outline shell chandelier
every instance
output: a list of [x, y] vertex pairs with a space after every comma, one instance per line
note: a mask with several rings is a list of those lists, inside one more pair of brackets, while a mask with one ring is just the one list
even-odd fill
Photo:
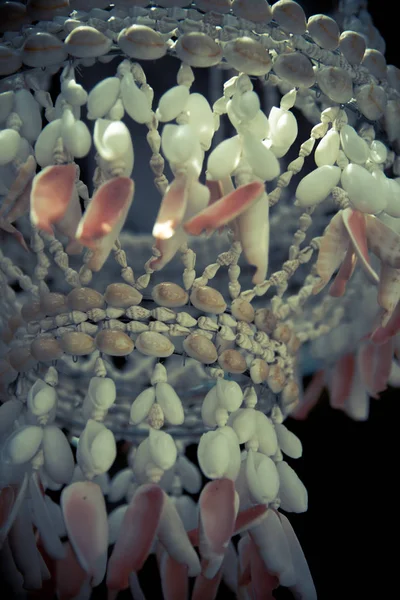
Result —
[[[281, 0], [271, 6], [264, 0], [178, 0], [151, 2], [144, 0], [28, 0], [27, 4], [6, 1], [0, 7], [0, 559], [15, 597], [88, 598], [101, 585], [111, 600], [128, 588], [135, 600], [144, 599], [141, 568], [154, 553], [165, 600], [215, 599], [222, 580], [239, 599], [272, 599], [279, 586], [289, 588], [295, 598], [314, 600], [317, 596], [307, 562], [286, 514], [307, 511], [307, 490], [291, 466], [302, 453], [301, 441], [283, 424], [286, 417], [305, 418], [327, 385], [332, 406], [361, 421], [368, 418], [369, 400], [400, 379], [396, 355], [400, 325], [400, 79], [400, 70], [385, 63], [385, 45], [362, 0], [342, 0], [334, 19], [322, 14], [308, 17], [297, 2]], [[152, 236], [135, 234], [130, 208], [158, 194]], [[318, 366], [308, 389], [301, 390], [302, 363], [309, 354]], [[152, 90], [169, 74], [174, 83], [159, 93]], [[97, 71], [101, 78], [92, 86], [86, 81]], [[206, 76], [208, 94], [198, 92]], [[197, 443], [197, 458], [189, 449]]]

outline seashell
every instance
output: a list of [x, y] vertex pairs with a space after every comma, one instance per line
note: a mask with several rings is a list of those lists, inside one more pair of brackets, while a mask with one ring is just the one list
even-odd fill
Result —
[[26, 89], [19, 89], [15, 94], [14, 109], [18, 114], [22, 121], [22, 125], [19, 131], [20, 135], [26, 138], [29, 143], [32, 143], [37, 140], [42, 128], [42, 123], [41, 108], [39, 104], [30, 92]]
[[21, 308], [21, 315], [24, 321], [28, 322], [34, 320], [40, 320], [45, 316], [41, 310], [41, 304], [40, 300], [35, 300], [33, 299], [26, 302]]
[[218, 378], [215, 388], [217, 395], [217, 399], [219, 406], [225, 409], [229, 412], [233, 412], [237, 411], [240, 407], [242, 403], [243, 399], [243, 392], [240, 386], [237, 382], [230, 380]]
[[196, 155], [197, 150], [200, 150], [199, 142], [193, 134], [193, 131], [189, 125], [176, 125], [168, 124], [164, 126], [161, 138], [162, 150], [167, 160], [172, 163], [181, 164], [186, 162]]
[[400, 92], [400, 69], [393, 65], [388, 65], [387, 68], [386, 72], [386, 76], [389, 86], [393, 87], [399, 94]]
[[28, 0], [27, 5], [27, 13], [32, 20], [45, 21], [52, 21], [54, 17], [61, 16], [66, 16], [70, 13], [69, 0]]
[[93, 337], [87, 334], [80, 332], [67, 332], [62, 335], [60, 339], [60, 344], [64, 352], [73, 356], [81, 356], [91, 354], [95, 349], [95, 341]]
[[375, 163], [380, 164], [386, 161], [388, 155], [388, 151], [386, 145], [381, 142], [377, 140], [373, 140], [370, 145], [370, 157]]
[[387, 65], [386, 60], [382, 53], [375, 49], [371, 48], [367, 48], [364, 53], [361, 65], [369, 70], [370, 74], [380, 80], [386, 79], [387, 73]]
[[316, 81], [322, 92], [335, 102], [341, 103], [345, 103], [351, 100], [353, 96], [353, 86], [351, 76], [343, 69], [336, 67], [326, 67], [316, 70]]
[[272, 12], [270, 6], [266, 0], [252, 0], [252, 2], [248, 2], [248, 0], [233, 0], [233, 4], [232, 7], [233, 11], [237, 17], [258, 23], [268, 24], [272, 19]]
[[239, 351], [232, 349], [226, 349], [219, 355], [218, 359], [218, 363], [225, 372], [232, 373], [242, 373], [247, 370], [247, 365], [246, 361], [244, 357]]
[[340, 30], [335, 20], [323, 14], [316, 14], [309, 18], [307, 22], [307, 29], [309, 34], [316, 43], [322, 48], [328, 50], [334, 50], [338, 47], [339, 43]]
[[0, 130], [0, 166], [6, 165], [12, 161], [16, 156], [18, 152], [20, 146], [21, 138], [18, 132], [12, 129], [6, 129]]
[[67, 484], [71, 482], [74, 470], [74, 459], [70, 445], [64, 433], [57, 426], [51, 425], [44, 428], [43, 435], [43, 443], [42, 445], [44, 457], [44, 468], [46, 472], [54, 482], [61, 484]]
[[130, 57], [141, 60], [156, 60], [164, 56], [167, 51], [167, 46], [160, 34], [149, 27], [142, 25], [133, 25], [124, 29], [119, 33], [117, 41], [122, 51]]
[[213, 66], [218, 64], [222, 61], [223, 52], [221, 46], [205, 33], [197, 32], [190, 32], [179, 36], [174, 48], [179, 59], [184, 63], [193, 67], [204, 68]]
[[227, 306], [221, 293], [215, 289], [208, 286], [195, 286], [190, 296], [190, 300], [196, 308], [207, 313], [216, 314], [221, 314], [225, 311]]
[[352, 65], [359, 65], [363, 58], [366, 48], [366, 43], [364, 37], [360, 34], [353, 31], [343, 31], [339, 39], [339, 48], [341, 52], [348, 62]]
[[160, 122], [168, 122], [174, 120], [183, 110], [189, 98], [190, 93], [188, 87], [184, 85], [178, 85], [173, 87], [163, 94], [160, 99], [156, 114], [157, 117]]
[[201, 437], [198, 445], [197, 454], [199, 465], [204, 475], [210, 479], [217, 479], [223, 477], [229, 465], [230, 457], [230, 445], [227, 437], [222, 434], [219, 430], [204, 433]]
[[373, 84], [366, 84], [355, 88], [355, 96], [359, 110], [369, 120], [374, 121], [380, 118], [384, 114], [387, 103], [387, 96], [383, 87]]
[[52, 337], [41, 337], [36, 339], [31, 343], [30, 350], [32, 356], [38, 361], [46, 362], [47, 361], [51, 361], [59, 359], [62, 355], [63, 351], [59, 343], [55, 338], [51, 336]]
[[275, 428], [276, 434], [280, 449], [288, 456], [295, 459], [302, 457], [302, 444], [298, 437], [289, 430], [284, 424], [275, 423]]
[[116, 455], [116, 445], [113, 433], [102, 424], [91, 419], [89, 419], [84, 429], [80, 435], [77, 450], [77, 461], [79, 466], [86, 477], [90, 478], [105, 473], [109, 470], [115, 459]]
[[107, 330], [103, 330], [98, 333], [95, 340], [97, 348], [105, 354], [113, 356], [125, 356], [131, 353], [134, 348], [134, 342], [129, 336], [122, 331], [116, 331], [108, 329]]
[[156, 395], [155, 388], [153, 387], [149, 387], [142, 391], [136, 398], [133, 402], [130, 411], [130, 422], [135, 425], [137, 425], [144, 421], [148, 415], [152, 406], [154, 403]]
[[327, 133], [320, 141], [315, 151], [314, 156], [315, 162], [318, 167], [326, 165], [333, 165], [336, 161], [338, 157], [339, 153], [340, 145], [340, 138], [339, 134], [336, 130], [332, 129], [327, 132]]
[[104, 304], [104, 300], [103, 295], [91, 288], [83, 287], [73, 289], [68, 295], [66, 300], [69, 310], [75, 310], [85, 312], [89, 310], [99, 308], [103, 308]]
[[282, 408], [288, 409], [294, 407], [299, 401], [299, 387], [297, 383], [291, 378], [286, 384], [282, 391], [281, 398]]
[[16, 72], [20, 69], [22, 65], [22, 61], [21, 57], [19, 53], [8, 46], [0, 45], [0, 76], [5, 76], [10, 75]]
[[225, 14], [230, 12], [232, 0], [196, 0], [196, 7], [201, 10], [205, 12], [211, 11], [213, 12]]
[[250, 75], [259, 76], [267, 74], [272, 69], [272, 60], [267, 50], [258, 42], [248, 37], [241, 37], [225, 43], [223, 50], [224, 56], [230, 66], [240, 72]]
[[184, 306], [188, 301], [188, 294], [183, 288], [176, 284], [171, 282], [164, 282], [155, 286], [152, 291], [152, 297], [155, 302], [159, 305], [168, 308], [172, 308]]
[[231, 304], [231, 311], [233, 316], [240, 320], [245, 322], [250, 323], [254, 320], [255, 312], [253, 307], [250, 302], [242, 298], [238, 298], [233, 300]]
[[124, 169], [123, 174], [128, 177], [133, 169], [134, 159], [134, 153], [131, 136], [128, 127], [121, 121], [112, 121], [108, 119], [97, 119], [95, 125], [93, 137], [94, 143], [99, 154], [104, 161], [120, 161], [124, 163]]
[[146, 95], [136, 84], [131, 72], [126, 72], [123, 77], [121, 83], [121, 96], [124, 108], [130, 117], [139, 124], [150, 123], [152, 120], [152, 113], [150, 103]]
[[7, 91], [0, 94], [0, 123], [4, 122], [8, 117], [13, 109], [14, 99], [14, 91]]
[[61, 136], [61, 119], [56, 119], [46, 125], [38, 136], [35, 146], [35, 157], [38, 164], [43, 168], [44, 168], [53, 164], [53, 154], [57, 139]]
[[343, 171], [341, 177], [341, 183], [343, 188], [349, 196], [350, 202], [355, 209], [365, 213], [376, 214], [385, 209], [386, 203], [386, 199], [385, 195], [381, 190], [381, 183], [373, 177], [365, 168], [355, 164], [349, 164]]
[[172, 425], [181, 425], [184, 421], [184, 413], [181, 400], [180, 399], [171, 385], [165, 382], [156, 383], [156, 399], [163, 411], [165, 419]]
[[400, 218], [400, 187], [399, 183], [395, 180], [390, 178], [385, 177], [381, 171], [376, 172], [381, 174], [380, 178], [382, 183], [386, 188], [386, 199], [387, 203], [386, 205], [385, 212], [392, 217], [396, 218]]
[[172, 342], [163, 334], [153, 331], [147, 331], [140, 333], [136, 340], [136, 348], [143, 354], [148, 356], [163, 357], [167, 357], [173, 354], [175, 348]]
[[267, 380], [268, 375], [269, 371], [269, 367], [265, 360], [259, 358], [255, 358], [252, 362], [250, 366], [250, 376], [254, 384], [259, 384]]
[[366, 142], [357, 133], [354, 128], [347, 124], [340, 129], [340, 140], [342, 148], [344, 152], [350, 161], [361, 165], [365, 163], [369, 157], [369, 148]]
[[149, 448], [152, 461], [159, 467], [165, 471], [172, 468], [175, 464], [177, 456], [177, 450], [175, 442], [172, 436], [166, 432], [151, 428], [149, 434]]
[[[21, 413], [23, 406], [22, 402], [14, 398], [3, 403], [0, 407], [0, 435], [2, 436], [8, 433], [13, 427], [15, 422], [18, 418]], [[1, 382], [4, 384], [4, 380]]]
[[31, 67], [45, 67], [62, 63], [67, 57], [67, 52], [63, 43], [55, 36], [45, 32], [37, 32], [28, 36], [23, 46], [21, 56], [23, 63]]
[[294, 470], [284, 461], [279, 461], [276, 465], [278, 471], [280, 483], [279, 494], [281, 502], [281, 508], [285, 511], [299, 513], [307, 511], [308, 499], [307, 491], [304, 485], [298, 477]]
[[389, 100], [386, 107], [384, 117], [384, 125], [389, 141], [392, 142], [397, 138], [400, 137], [400, 101], [397, 99], [393, 100]]
[[193, 333], [186, 337], [183, 343], [183, 348], [189, 356], [204, 364], [211, 364], [215, 362], [218, 356], [216, 348], [212, 341], [208, 339], [205, 335]]
[[255, 411], [256, 419], [256, 434], [259, 445], [259, 452], [268, 456], [274, 456], [278, 449], [278, 443], [275, 428], [271, 420], [262, 412], [257, 410]]
[[231, 414], [229, 418], [229, 423], [236, 434], [238, 438], [240, 444], [245, 443], [254, 437], [256, 426], [256, 411], [252, 408], [242, 408]]
[[276, 75], [293, 86], [308, 88], [315, 84], [315, 74], [310, 60], [304, 55], [299, 52], [288, 53], [280, 54], [276, 59], [273, 65], [273, 69]]
[[285, 155], [297, 137], [298, 133], [298, 127], [296, 118], [291, 111], [276, 107], [272, 107], [269, 116], [269, 123], [270, 127], [269, 138], [272, 143], [271, 149], [277, 158], [280, 158]]
[[280, 0], [272, 6], [272, 14], [273, 18], [285, 32], [300, 35], [304, 34], [306, 31], [306, 16], [301, 6], [296, 2], [289, 0]]
[[207, 179], [214, 181], [218, 181], [231, 175], [238, 165], [240, 160], [242, 149], [242, 145], [239, 136], [234, 136], [219, 143], [217, 147], [213, 150], [208, 158], [207, 169]]
[[270, 365], [269, 372], [267, 380], [268, 385], [274, 394], [280, 393], [283, 389], [286, 383], [286, 377], [284, 371], [279, 365], [275, 364], [274, 365]]
[[196, 134], [204, 151], [208, 150], [211, 144], [212, 139], [215, 130], [214, 117], [212, 110], [208, 101], [202, 94], [196, 93], [191, 93], [185, 106], [185, 111], [188, 115], [188, 124]]
[[255, 316], [254, 321], [256, 326], [258, 330], [266, 333], [270, 335], [275, 328], [277, 323], [277, 319], [273, 313], [271, 309], [265, 308], [260, 308], [255, 311]]
[[41, 312], [48, 316], [55, 316], [62, 313], [68, 312], [67, 299], [64, 294], [52, 292], [41, 295], [40, 304], [40, 308]]
[[35, 366], [37, 363], [33, 356], [31, 355], [29, 346], [23, 346], [14, 348], [9, 351], [7, 357], [8, 357], [8, 361], [12, 368], [19, 372], [24, 372], [28, 371]]
[[245, 131], [242, 136], [243, 148], [243, 152], [244, 156], [250, 164], [253, 171], [254, 175], [263, 181], [271, 181], [280, 175], [280, 165], [273, 151], [269, 148], [260, 140], [249, 131]]
[[130, 285], [123, 283], [115, 283], [107, 286], [104, 296], [107, 303], [111, 306], [118, 308], [130, 308], [128, 307], [139, 305], [143, 298], [141, 293]]
[[6, 1], [0, 5], [0, 33], [13, 32], [19, 32], [23, 25], [27, 24], [28, 20], [26, 10], [26, 6], [18, 2]]
[[295, 192], [297, 205], [303, 207], [315, 206], [321, 202], [330, 194], [332, 190], [339, 182], [341, 175], [340, 167], [325, 165], [314, 170], [301, 180]]
[[27, 425], [20, 428], [11, 434], [5, 442], [5, 454], [10, 462], [15, 465], [23, 464], [31, 460], [38, 451], [43, 439], [43, 429], [40, 427]]
[[65, 40], [64, 43], [67, 50], [70, 55], [75, 57], [82, 58], [97, 57], [107, 54], [111, 48], [112, 44], [112, 40], [106, 37], [104, 34], [92, 27], [86, 26], [81, 26], [72, 30]]
[[116, 77], [108, 77], [96, 84], [89, 94], [87, 101], [88, 119], [94, 120], [95, 119], [104, 117], [109, 112], [116, 102], [118, 98], [120, 90], [120, 80]]
[[256, 502], [266, 504], [272, 502], [276, 497], [278, 493], [280, 483], [277, 469], [272, 459], [261, 453], [250, 450], [247, 454], [246, 465], [246, 478], [249, 491], [252, 499]]

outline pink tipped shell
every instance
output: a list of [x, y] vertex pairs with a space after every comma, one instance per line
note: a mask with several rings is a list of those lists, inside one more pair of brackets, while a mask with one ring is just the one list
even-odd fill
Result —
[[33, 224], [38, 228], [48, 232], [52, 234], [52, 224], [59, 222], [66, 215], [75, 187], [76, 168], [74, 164], [62, 165], [48, 166], [35, 176], [33, 180], [31, 195], [31, 219]]
[[164, 56], [167, 51], [167, 46], [160, 34], [149, 27], [142, 25], [133, 25], [121, 31], [118, 37], [118, 43], [122, 51], [129, 56], [136, 59], [147, 60], [156, 60]]
[[220, 354], [218, 358], [218, 363], [225, 372], [239, 374], [245, 372], [247, 369], [247, 364], [245, 359], [243, 355], [237, 350], [231, 349], [227, 349]]
[[31, 354], [36, 360], [45, 362], [59, 359], [62, 355], [63, 351], [59, 343], [53, 336], [49, 337], [38, 338], [32, 342], [30, 349]]
[[68, 308], [66, 300], [66, 297], [62, 294], [54, 292], [42, 295], [40, 303], [40, 311], [44, 314], [48, 316], [55, 316], [64, 312], [68, 312]]
[[198, 32], [190, 32], [179, 37], [175, 47], [177, 55], [183, 62], [191, 66], [203, 68], [220, 64], [223, 54], [221, 47], [210, 37], [204, 33]]

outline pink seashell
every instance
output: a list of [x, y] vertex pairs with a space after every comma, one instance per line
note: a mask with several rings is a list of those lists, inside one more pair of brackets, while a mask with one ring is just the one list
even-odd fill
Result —
[[240, 72], [243, 72], [249, 75], [260, 76], [265, 75], [271, 70], [272, 62], [270, 55], [263, 45], [249, 37], [241, 37], [226, 43], [224, 47], [224, 56], [231, 67]]
[[107, 571], [107, 587], [111, 590], [123, 590], [129, 587], [129, 576], [131, 572], [140, 570], [148, 556], [158, 528], [165, 500], [165, 496], [161, 488], [154, 484], [146, 484], [138, 488], [124, 516], [119, 535], [110, 558]]
[[146, 26], [135, 24], [121, 31], [118, 37], [118, 43], [123, 52], [132, 58], [144, 60], [157, 60], [166, 54], [167, 50], [167, 46], [160, 33]]
[[107, 513], [103, 493], [98, 485], [88, 481], [73, 483], [62, 490], [61, 497], [61, 506], [69, 539], [79, 562], [81, 566], [91, 578], [92, 587], [97, 586], [103, 579], [107, 564], [108, 528]]
[[189, 586], [187, 571], [187, 567], [170, 557], [166, 551], [161, 551], [161, 556], [159, 562], [159, 566], [161, 581], [163, 596], [164, 600], [186, 600], [188, 596]]
[[310, 411], [315, 407], [319, 400], [325, 384], [325, 372], [321, 370], [315, 373], [312, 378], [305, 391], [303, 399], [299, 405], [292, 411], [290, 416], [298, 420], [302, 420], [306, 419]]
[[206, 577], [202, 574], [198, 575], [196, 579], [192, 594], [192, 600], [215, 600], [222, 577], [222, 569], [219, 569], [212, 579]]
[[343, 262], [329, 290], [329, 295], [333, 297], [340, 297], [344, 295], [346, 288], [346, 284], [350, 279], [354, 271], [356, 265], [357, 259], [354, 251], [352, 247], [349, 247], [347, 251]]
[[377, 85], [372, 83], [373, 84], [365, 84], [355, 88], [355, 97], [359, 109], [366, 118], [372, 121], [378, 120], [384, 114], [387, 104], [387, 94], [383, 87]]
[[133, 199], [134, 189], [134, 182], [126, 177], [117, 177], [106, 182], [97, 190], [79, 224], [76, 234], [76, 239], [85, 246], [89, 247], [93, 251], [93, 255], [88, 264], [89, 268], [96, 272], [100, 270], [107, 258], [123, 226]]
[[367, 241], [367, 228], [366, 224], [368, 220], [363, 213], [347, 208], [341, 212], [342, 218], [354, 249], [360, 261], [360, 263], [365, 273], [371, 282], [372, 283], [377, 284], [379, 280], [378, 276], [370, 264]]
[[338, 212], [331, 220], [322, 238], [316, 265], [317, 273], [321, 279], [321, 282], [315, 285], [313, 289], [314, 294], [319, 293], [326, 285], [343, 260], [347, 251], [349, 243], [346, 231], [342, 218], [341, 212]]
[[254, 600], [274, 600], [275, 597], [272, 592], [279, 586], [279, 579], [275, 576], [270, 574], [263, 561], [253, 540], [250, 540], [250, 561], [249, 568], [250, 566], [251, 587], [253, 594]]
[[385, 311], [380, 322], [384, 328], [388, 323], [393, 314], [394, 310], [400, 299], [400, 270], [392, 267], [382, 262], [381, 268], [378, 295], [378, 303]]
[[64, 43], [67, 50], [70, 55], [78, 58], [85, 57], [83, 58], [93, 57], [91, 58], [102, 56], [108, 53], [112, 45], [112, 40], [107, 37], [101, 32], [92, 27], [86, 26], [79, 26], [72, 30], [65, 40]]
[[87, 577], [86, 573], [79, 563], [70, 542], [65, 542], [64, 546], [66, 554], [65, 558], [56, 562], [56, 575], [55, 573], [57, 594], [60, 600], [71, 600], [77, 596], [81, 589]]
[[52, 234], [52, 225], [60, 221], [65, 215], [75, 187], [76, 168], [74, 164], [67, 164], [47, 167], [34, 177], [31, 194], [31, 222], [38, 228]]
[[183, 220], [187, 205], [188, 191], [188, 183], [186, 178], [177, 176], [168, 187], [162, 200], [159, 212], [153, 228], [153, 237], [160, 239], [168, 239], [173, 236], [177, 228]]

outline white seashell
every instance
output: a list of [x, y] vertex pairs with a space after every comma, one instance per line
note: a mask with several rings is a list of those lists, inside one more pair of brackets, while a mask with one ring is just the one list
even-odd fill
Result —
[[204, 475], [211, 479], [217, 479], [223, 477], [229, 465], [230, 455], [230, 447], [227, 437], [218, 430], [207, 432], [201, 436], [198, 446], [197, 453], [199, 465]]
[[265, 455], [249, 450], [246, 459], [246, 478], [250, 494], [253, 500], [258, 503], [266, 504], [272, 502], [276, 497], [278, 493], [280, 483], [277, 469], [272, 459]]
[[388, 155], [388, 151], [386, 145], [381, 142], [377, 140], [373, 140], [370, 145], [370, 157], [375, 163], [380, 164], [386, 161]]
[[243, 398], [243, 394], [242, 390], [240, 386], [237, 382], [220, 378], [218, 378], [215, 388], [217, 392], [218, 402], [220, 406], [224, 408], [230, 412], [234, 412], [238, 410], [242, 404]]
[[39, 449], [43, 438], [43, 428], [29, 425], [21, 427], [10, 435], [6, 441], [4, 449], [5, 454], [4, 455], [12, 464], [17, 465], [25, 463], [31, 460], [35, 455]]
[[18, 114], [22, 121], [22, 125], [19, 133], [31, 144], [36, 141], [42, 129], [42, 119], [40, 110], [40, 106], [31, 93], [25, 89], [19, 89], [15, 94], [14, 105], [14, 109]]
[[188, 116], [188, 123], [199, 140], [201, 145], [204, 150], [208, 150], [210, 147], [215, 128], [214, 123], [214, 116], [208, 101], [202, 94], [196, 93], [191, 93], [189, 97], [184, 109]]
[[293, 86], [298, 87], [308, 88], [314, 85], [315, 81], [315, 74], [310, 60], [304, 55], [299, 52], [286, 53], [278, 55], [273, 65], [273, 68], [276, 75], [286, 82]]
[[255, 136], [249, 132], [245, 132], [242, 136], [243, 144], [243, 152], [245, 157], [248, 161], [255, 175], [263, 181], [271, 181], [280, 175], [280, 165], [274, 153], [261, 141]]
[[297, 121], [292, 112], [273, 106], [269, 114], [269, 123], [270, 127], [269, 138], [272, 144], [271, 149], [278, 158], [284, 156], [297, 137], [298, 133], [298, 126]]
[[77, 461], [84, 474], [89, 478], [107, 472], [115, 460], [116, 454], [116, 448], [115, 439], [113, 433], [102, 424], [90, 419], [80, 436], [77, 451]]
[[[176, 508], [186, 531], [189, 531], [196, 528], [198, 523], [198, 514], [197, 505], [191, 497], [186, 495], [181, 495], [183, 496], [173, 497]], [[197, 471], [199, 475], [201, 481], [201, 475], [199, 471]], [[201, 489], [197, 490], [196, 494]]]
[[35, 157], [38, 164], [43, 168], [53, 164], [53, 152], [57, 140], [61, 135], [61, 119], [56, 119], [45, 126], [38, 138], [35, 145]]
[[273, 18], [285, 32], [300, 35], [304, 34], [306, 30], [306, 17], [303, 8], [296, 2], [289, 0], [280, 0], [272, 6], [272, 14]]
[[171, 435], [163, 431], [151, 428], [149, 434], [149, 447], [151, 458], [155, 464], [165, 471], [173, 467], [176, 461], [177, 455], [177, 450], [175, 442]]
[[216, 410], [218, 409], [219, 405], [216, 386], [213, 386], [207, 393], [204, 398], [202, 405], [201, 411], [201, 415], [204, 425], [208, 427], [217, 427], [216, 414]]
[[112, 45], [112, 40], [105, 36], [104, 34], [92, 27], [86, 26], [79, 26], [72, 30], [65, 40], [64, 43], [69, 54], [75, 57], [84, 58], [92, 58], [102, 56], [108, 53]]
[[256, 435], [258, 440], [259, 448], [259, 452], [268, 456], [274, 456], [278, 448], [277, 435], [274, 426], [269, 418], [265, 414], [260, 411], [256, 410], [255, 412], [256, 420]]
[[201, 474], [197, 466], [192, 463], [185, 455], [179, 455], [176, 466], [177, 473], [179, 474], [183, 488], [191, 494], [197, 494], [201, 490], [202, 484], [202, 479]]
[[16, 157], [20, 144], [21, 137], [18, 132], [12, 129], [4, 129], [0, 131], [0, 166], [5, 165], [11, 162]]
[[256, 411], [252, 408], [244, 408], [236, 411], [230, 416], [229, 420], [229, 424], [235, 432], [239, 440], [240, 444], [248, 442], [252, 437], [253, 439], [256, 429]]
[[39, 379], [32, 385], [29, 391], [27, 401], [27, 405], [32, 414], [38, 417], [46, 415], [55, 407], [57, 399], [56, 389]]
[[108, 541], [110, 545], [115, 543], [117, 540], [126, 511], [128, 507], [128, 504], [125, 504], [118, 507], [111, 512], [108, 517], [108, 522], [109, 536]]
[[320, 47], [327, 50], [334, 50], [338, 47], [339, 43], [340, 30], [338, 25], [334, 19], [322, 14], [317, 14], [310, 17], [307, 22], [307, 29], [309, 34]]
[[0, 405], [0, 436], [9, 432], [13, 427], [17, 419], [21, 412], [23, 405], [21, 401], [14, 399], [12, 399]]
[[371, 48], [367, 48], [364, 53], [363, 58], [361, 62], [361, 66], [367, 69], [376, 79], [381, 80], [386, 79], [386, 73], [387, 67], [386, 60], [383, 54], [379, 51], [375, 49]]
[[324, 137], [320, 141], [315, 151], [314, 156], [315, 162], [318, 168], [325, 165], [333, 165], [336, 161], [338, 157], [339, 153], [340, 145], [340, 138], [339, 134], [336, 130], [330, 129]]
[[222, 426], [224, 427], [219, 427], [218, 431], [227, 439], [229, 447], [229, 461], [227, 469], [225, 470], [224, 477], [234, 480], [238, 477], [240, 471], [241, 463], [241, 453], [239, 441], [238, 437], [234, 430], [229, 426]]
[[117, 472], [117, 473], [112, 479], [110, 483], [107, 500], [113, 503], [118, 502], [124, 498], [132, 481], [133, 477], [132, 471], [129, 467]]
[[276, 423], [275, 428], [276, 434], [280, 449], [288, 456], [295, 459], [302, 457], [302, 444], [298, 437], [289, 430], [288, 430], [286, 426], [282, 424]]
[[111, 110], [118, 98], [120, 90], [120, 80], [116, 77], [108, 77], [98, 83], [91, 91], [88, 96], [87, 107], [88, 112], [87, 117], [92, 120], [103, 117]]
[[325, 67], [316, 70], [316, 81], [322, 92], [335, 102], [341, 103], [345, 103], [351, 100], [353, 96], [353, 86], [351, 77], [348, 72], [343, 69], [336, 67]]
[[224, 55], [229, 65], [238, 71], [250, 75], [259, 76], [267, 74], [271, 70], [272, 64], [271, 58], [267, 50], [258, 42], [249, 37], [240, 37], [226, 43], [223, 50]]
[[308, 496], [306, 488], [292, 468], [284, 460], [276, 464], [280, 480], [279, 495], [282, 509], [288, 512], [300, 513], [307, 511], [308, 501]]
[[161, 34], [146, 26], [135, 24], [121, 31], [118, 36], [118, 43], [123, 52], [132, 58], [144, 60], [156, 60], [164, 56], [167, 51], [167, 46], [162, 37]]
[[199, 148], [199, 143], [192, 129], [189, 125], [174, 125], [168, 124], [164, 126], [161, 138], [162, 150], [165, 156], [169, 162], [177, 164], [183, 164], [192, 158], [196, 153]]
[[339, 182], [341, 175], [341, 171], [339, 167], [325, 165], [314, 170], [301, 180], [295, 192], [297, 205], [304, 207], [314, 206], [324, 200], [329, 195], [332, 190]]
[[184, 63], [193, 67], [205, 68], [213, 66], [220, 63], [223, 55], [222, 48], [210, 37], [207, 34], [199, 32], [190, 32], [179, 36], [174, 48], [179, 59]]
[[173, 425], [181, 425], [184, 421], [184, 413], [181, 400], [180, 399], [171, 385], [167, 383], [159, 382], [156, 386], [156, 399], [163, 411], [166, 420]]
[[55, 530], [56, 535], [61, 538], [67, 535], [64, 519], [62, 514], [61, 507], [55, 502], [46, 494], [44, 497], [44, 501], [50, 518]]
[[384, 200], [386, 203], [385, 208], [385, 212], [392, 217], [396, 218], [400, 216], [400, 185], [393, 179], [387, 178], [381, 170], [372, 171], [372, 175], [379, 184], [381, 192], [380, 193], [385, 197]]
[[179, 85], [171, 88], [161, 96], [158, 108], [156, 112], [156, 116], [160, 122], [168, 122], [174, 120], [184, 109], [190, 95], [188, 87], [183, 85]]
[[[97, 119], [95, 125], [93, 139], [97, 150], [102, 158], [107, 161], [113, 161], [127, 155], [130, 157], [133, 156], [133, 149], [131, 137], [127, 126], [121, 121], [112, 121], [105, 119]], [[128, 162], [132, 162], [130, 159]]]
[[242, 145], [239, 136], [235, 136], [221, 142], [211, 153], [208, 159], [207, 166], [207, 178], [210, 180], [219, 180], [224, 178], [230, 176], [237, 167], [239, 163], [242, 149]]
[[63, 432], [57, 426], [51, 425], [44, 428], [43, 435], [43, 442], [42, 446], [44, 455], [44, 467], [47, 473], [54, 482], [62, 484], [67, 484], [71, 482], [74, 470], [74, 459], [70, 445]]
[[383, 87], [373, 84], [367, 84], [359, 86], [355, 90], [355, 97], [360, 111], [369, 120], [374, 121], [380, 118], [384, 114], [387, 103], [387, 96]]
[[152, 110], [148, 99], [146, 95], [135, 83], [132, 73], [128, 72], [124, 74], [121, 83], [121, 95], [123, 104], [126, 111], [131, 118], [139, 124], [150, 123], [152, 120]]
[[343, 171], [341, 175], [341, 183], [343, 188], [349, 196], [352, 206], [356, 209], [369, 214], [377, 214], [386, 208], [386, 195], [382, 193], [380, 183], [364, 168], [355, 164], [349, 164]]
[[63, 98], [70, 104], [75, 107], [80, 107], [87, 103], [88, 95], [86, 91], [83, 86], [77, 83], [74, 77], [70, 77], [63, 80], [61, 84], [61, 90]]
[[350, 161], [361, 165], [365, 163], [369, 156], [369, 149], [367, 143], [357, 133], [354, 128], [347, 124], [340, 129], [340, 140], [342, 149]]
[[364, 55], [366, 49], [366, 45], [365, 38], [359, 33], [352, 31], [346, 31], [348, 30], [342, 32], [339, 39], [339, 47], [340, 51], [351, 65], [359, 65]]
[[148, 415], [153, 404], [155, 400], [155, 395], [156, 395], [154, 387], [149, 387], [141, 392], [136, 398], [132, 404], [130, 412], [130, 423], [137, 425], [144, 421]]
[[22, 49], [21, 57], [24, 64], [31, 67], [47, 67], [51, 65], [56, 65], [63, 62], [67, 57], [67, 52], [63, 43], [54, 35], [44, 32], [35, 32], [27, 37]]
[[91, 146], [92, 140], [90, 132], [86, 124], [80, 120], [76, 120], [70, 110], [65, 110], [61, 122], [61, 134], [66, 149], [76, 158], [82, 158], [88, 154]]

